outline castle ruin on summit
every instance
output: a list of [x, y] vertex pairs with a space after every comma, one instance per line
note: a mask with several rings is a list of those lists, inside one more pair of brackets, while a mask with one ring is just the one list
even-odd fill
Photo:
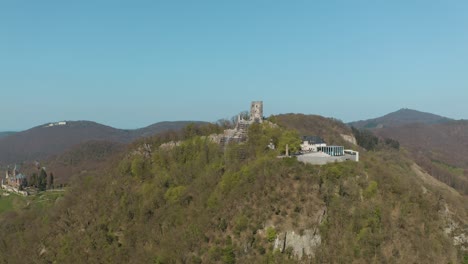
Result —
[[253, 101], [251, 104], [249, 119], [245, 119], [238, 115], [237, 122], [234, 129], [228, 129], [224, 131], [223, 139], [222, 137], [221, 142], [222, 144], [226, 144], [230, 142], [244, 142], [247, 138], [247, 131], [249, 126], [254, 123], [263, 123], [263, 101]]

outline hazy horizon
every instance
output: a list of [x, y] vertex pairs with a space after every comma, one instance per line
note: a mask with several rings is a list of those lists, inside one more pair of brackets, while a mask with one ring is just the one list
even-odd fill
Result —
[[251, 100], [264, 100], [265, 115], [295, 112], [333, 117], [347, 122], [379, 117], [404, 107], [457, 119], [466, 119], [468, 91], [465, 67], [468, 60], [468, 3], [461, 1], [441, 2], [437, 1], [347, 2], [343, 1], [278, 3], [245, 1], [227, 2], [212, 1], [155, 3], [151, 1], [98, 1], [83, 1], [68, 3], [60, 1], [5, 1], [0, 4], [0, 91], [2, 95], [0, 131], [21, 131], [44, 123], [65, 120], [88, 120], [123, 129], [139, 128], [161, 121], [193, 120], [213, 122], [222, 118], [228, 118], [248, 108]]
[[[63, 121], [70, 122], [95, 122], [99, 124], [112, 127], [117, 129], [130, 130], [140, 129], [157, 123], [170, 122], [185, 122], [196, 121], [209, 122], [214, 123], [221, 119], [230, 119], [236, 116], [234, 113], [231, 117], [221, 118], [214, 120], [164, 120], [152, 122], [136, 127], [120, 127], [111, 125], [104, 122], [100, 122], [95, 120], [71, 120], [67, 119], [59, 120], [52, 120], [44, 123], [38, 124], [34, 124], [26, 128], [17, 130], [0, 130], [0, 133], [19, 132], [27, 130], [33, 128], [51, 123]], [[352, 120], [340, 120], [346, 123], [361, 121], [380, 117], [403, 109], [416, 110], [416, 111], [428, 113], [428, 112], [418, 110], [418, 109], [401, 108], [378, 116], [374, 116], [367, 118]], [[289, 114], [292, 112], [286, 112], [284, 113], [275, 113], [278, 114]], [[332, 116], [324, 116], [330, 118], [337, 118]], [[462, 118], [463, 119], [454, 119], [456, 120], [467, 120]], [[295, 114], [304, 114], [302, 113], [292, 113]], [[437, 113], [429, 113], [433, 114], [437, 115]], [[270, 116], [267, 113], [266, 117]], [[246, 108], [245, 111], [249, 111]], [[451, 117], [446, 117], [452, 119]], [[312, 114], [314, 113], [309, 113]], [[445, 117], [447, 116], [442, 116]]]

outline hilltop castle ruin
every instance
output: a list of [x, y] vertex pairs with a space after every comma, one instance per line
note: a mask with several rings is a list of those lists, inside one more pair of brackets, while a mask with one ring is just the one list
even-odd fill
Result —
[[220, 143], [222, 144], [226, 144], [230, 142], [244, 142], [247, 138], [247, 131], [249, 126], [254, 123], [263, 123], [263, 101], [254, 101], [251, 103], [250, 114], [249, 119], [245, 119], [238, 115], [237, 121], [234, 129], [226, 129]]

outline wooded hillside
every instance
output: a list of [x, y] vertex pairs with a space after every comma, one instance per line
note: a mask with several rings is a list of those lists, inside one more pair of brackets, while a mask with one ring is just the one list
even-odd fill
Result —
[[[309, 133], [320, 134], [305, 127], [300, 133], [285, 126], [277, 127], [266, 124], [250, 126], [248, 142], [220, 147], [205, 136], [220, 130], [214, 126], [203, 129], [190, 129], [178, 134], [166, 134], [143, 141], [151, 146], [151, 152], [142, 151], [141, 144], [113, 161], [105, 172], [81, 178], [74, 182], [63, 198], [58, 199], [47, 208], [41, 210], [27, 206], [22, 209], [0, 215], [0, 263], [338, 263], [462, 263], [467, 261], [467, 241], [455, 246], [453, 238], [466, 233], [468, 208], [466, 198], [438, 186], [427, 184], [413, 167], [413, 162], [398, 150], [387, 148], [365, 153], [359, 163], [352, 162], [336, 163], [323, 166], [304, 165], [293, 158], [277, 158], [279, 151], [266, 148], [271, 139], [277, 145], [287, 141], [292, 134]], [[275, 241], [293, 233], [300, 238], [313, 237], [314, 243], [305, 244], [299, 239], [285, 247], [275, 247]], [[328, 135], [340, 135], [342, 124], [332, 120], [324, 120], [324, 126], [329, 127]], [[160, 148], [161, 143], [181, 140], [178, 146]], [[299, 258], [297, 248], [309, 253]], [[444, 232], [444, 227], [453, 227], [450, 232]]]

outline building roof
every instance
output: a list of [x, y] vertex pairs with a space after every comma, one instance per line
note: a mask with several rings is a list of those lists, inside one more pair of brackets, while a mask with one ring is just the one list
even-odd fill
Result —
[[15, 175], [10, 172], [8, 172], [8, 177], [11, 179], [18, 180], [16, 179], [20, 180], [18, 179], [23, 179], [27, 178], [26, 175], [19, 173]]
[[308, 141], [310, 145], [311, 144], [324, 144], [325, 142], [321, 137], [317, 136], [303, 136], [302, 139], [302, 141]]
[[26, 176], [22, 174], [17, 174], [15, 177], [15, 179], [22, 179], [26, 178]]

